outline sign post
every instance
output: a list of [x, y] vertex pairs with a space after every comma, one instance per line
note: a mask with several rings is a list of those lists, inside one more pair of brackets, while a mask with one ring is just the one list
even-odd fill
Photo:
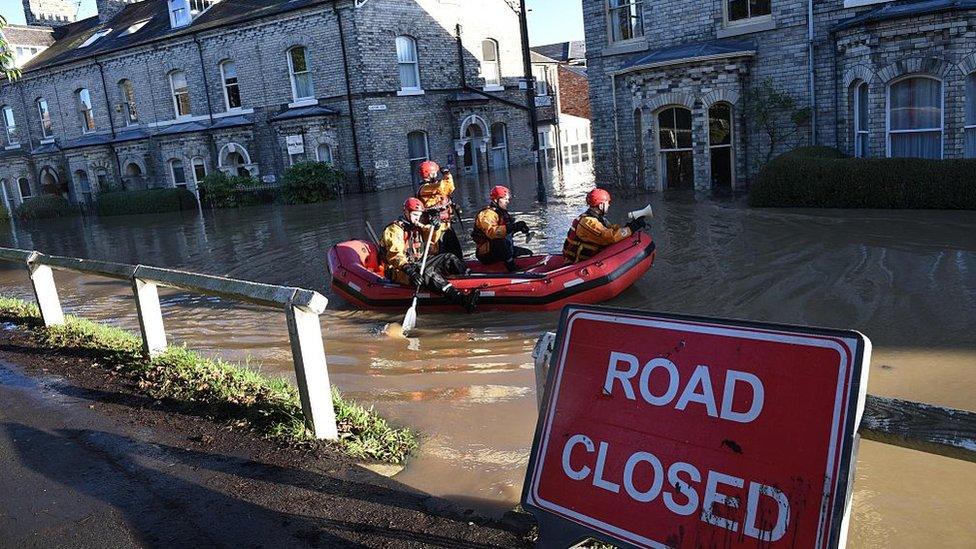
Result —
[[865, 405], [870, 340], [854, 331], [796, 327], [570, 305], [563, 311], [523, 492], [522, 504], [538, 518], [541, 547], [568, 547], [590, 536], [627, 547], [839, 547], [845, 544], [859, 421]]

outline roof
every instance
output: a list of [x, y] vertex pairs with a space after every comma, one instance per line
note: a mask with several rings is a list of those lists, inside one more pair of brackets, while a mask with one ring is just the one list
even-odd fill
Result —
[[583, 66], [566, 65], [562, 67], [563, 69], [576, 74], [582, 77], [587, 78], [587, 67]]
[[917, 1], [903, 0], [885, 4], [880, 7], [871, 10], [849, 19], [840, 22], [830, 30], [834, 32], [860, 26], [865, 24], [889, 20], [949, 11], [972, 9], [976, 9], [976, 0], [931, 0]]
[[569, 41], [552, 44], [532, 47], [531, 50], [547, 57], [563, 63], [567, 63], [575, 59], [585, 59], [586, 55], [586, 47], [584, 41]]
[[530, 58], [532, 63], [545, 63], [558, 64], [558, 61], [538, 53], [534, 51], [530, 51]]
[[703, 42], [689, 43], [658, 49], [646, 54], [639, 54], [633, 57], [619, 69], [617, 73], [629, 72], [642, 69], [677, 64], [710, 58], [734, 57], [755, 55], [756, 46], [753, 41], [748, 41], [729, 39], [719, 39]]
[[[104, 24], [95, 16], [60, 27], [53, 32], [56, 42], [25, 65], [23, 71], [41, 70], [50, 66], [107, 53], [182, 35], [191, 35], [197, 32], [296, 10], [323, 3], [326, 0], [223, 0], [199, 16], [189, 25], [175, 29], [171, 29], [166, 0], [144, 0], [127, 6]], [[84, 48], [77, 48], [94, 34], [102, 29], [112, 29], [111, 33]], [[144, 27], [133, 33], [125, 34], [128, 28], [143, 21], [147, 21]]]
[[338, 114], [338, 111], [332, 108], [318, 105], [307, 106], [288, 109], [271, 118], [271, 122], [276, 122], [300, 118], [318, 116], [326, 116]]
[[33, 46], [49, 46], [55, 42], [52, 29], [44, 27], [34, 27], [19, 25], [10, 25], [3, 28], [0, 34], [4, 37], [8, 44], [14, 45]]
[[488, 103], [489, 98], [479, 94], [467, 92], [460, 92], [452, 95], [448, 100], [449, 103]]
[[102, 145], [110, 143], [112, 139], [110, 134], [100, 133], [94, 133], [90, 134], [86, 134], [79, 138], [65, 142], [61, 147], [62, 150], [91, 146]]

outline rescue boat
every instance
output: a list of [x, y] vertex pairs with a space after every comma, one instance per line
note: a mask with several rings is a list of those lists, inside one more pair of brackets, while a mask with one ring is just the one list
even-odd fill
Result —
[[[508, 273], [503, 264], [483, 265], [476, 261], [468, 261], [472, 275], [448, 278], [452, 284], [464, 293], [478, 288], [481, 292], [477, 311], [543, 311], [558, 310], [568, 304], [596, 304], [612, 299], [632, 285], [649, 270], [655, 258], [655, 244], [650, 234], [638, 230], [630, 237], [603, 250], [588, 260], [573, 264], [560, 255], [541, 255], [518, 258], [517, 262], [520, 272]], [[380, 310], [394, 308], [403, 309], [411, 305], [414, 288], [392, 282], [384, 277], [377, 246], [368, 241], [354, 240], [335, 244], [328, 253], [328, 263], [334, 291], [359, 308]], [[421, 308], [438, 311], [461, 311], [461, 306], [451, 304], [441, 296], [424, 291], [419, 294]]]

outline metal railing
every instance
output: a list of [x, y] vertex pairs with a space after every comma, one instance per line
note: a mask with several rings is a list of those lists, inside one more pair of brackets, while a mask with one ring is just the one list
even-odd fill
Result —
[[[976, 463], [976, 412], [947, 408], [914, 402], [868, 395], [858, 432], [864, 439]], [[538, 338], [533, 353], [535, 363], [537, 402], [540, 411], [543, 405], [543, 396], [556, 337], [555, 332], [546, 332]]]
[[144, 352], [148, 357], [156, 356], [168, 348], [157, 288], [161, 286], [197, 294], [281, 309], [285, 312], [297, 383], [306, 424], [318, 439], [338, 440], [338, 435], [319, 316], [326, 310], [328, 300], [317, 292], [295, 287], [279, 286], [141, 265], [131, 265], [43, 254], [35, 251], [0, 248], [0, 260], [26, 266], [43, 322], [46, 326], [63, 325], [65, 321], [52, 270], [67, 271], [130, 282], [135, 300]]

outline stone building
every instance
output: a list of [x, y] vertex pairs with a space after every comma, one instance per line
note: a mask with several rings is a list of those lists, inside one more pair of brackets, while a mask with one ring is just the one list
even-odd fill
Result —
[[66, 13], [64, 0], [23, 0], [30, 28], [48, 32], [53, 41], [24, 66], [21, 79], [0, 84], [4, 131], [0, 133], [0, 182], [8, 207], [39, 193], [61, 194], [81, 203], [103, 190], [182, 186], [194, 189], [201, 179], [215, 170], [249, 176], [273, 185], [290, 164], [307, 160], [329, 161], [346, 173], [349, 190], [364, 191], [411, 185], [415, 165], [428, 158], [455, 165], [461, 172], [482, 173], [532, 162], [531, 141], [524, 91], [518, 91], [523, 69], [518, 10], [507, 0], [187, 0], [97, 0], [98, 16], [74, 22]]
[[[770, 155], [802, 144], [833, 146], [853, 156], [951, 158], [976, 157], [976, 2], [945, 0], [908, 1], [854, 0], [722, 0], [655, 3], [644, 0], [583, 0], [598, 179], [607, 184], [635, 185], [645, 189], [738, 187], [746, 185]], [[795, 109], [771, 109], [752, 99], [765, 87], [795, 100]], [[751, 105], [767, 110], [777, 139], [773, 141], [756, 118], [742, 115]]]

